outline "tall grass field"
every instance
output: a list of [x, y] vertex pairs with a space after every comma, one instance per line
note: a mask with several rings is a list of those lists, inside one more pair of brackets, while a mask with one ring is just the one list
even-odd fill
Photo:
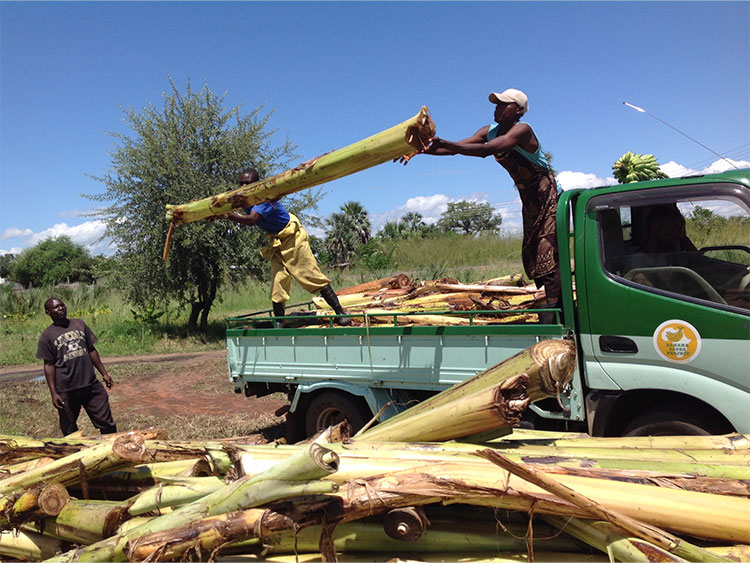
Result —
[[[164, 313], [155, 323], [143, 324], [133, 312], [136, 307], [126, 302], [123, 290], [104, 285], [82, 286], [75, 289], [61, 288], [37, 288], [20, 292], [8, 286], [0, 286], [0, 365], [34, 364], [40, 361], [35, 358], [38, 337], [51, 322], [43, 309], [44, 301], [53, 296], [62, 299], [67, 304], [69, 317], [83, 319], [100, 339], [96, 347], [104, 357], [138, 354], [186, 352], [224, 348], [225, 318], [270, 309], [269, 284], [250, 279], [241, 284], [227, 284], [221, 290], [210, 312], [208, 333], [189, 334], [187, 330], [188, 308], [181, 308], [175, 303], [163, 308]], [[478, 281], [512, 273], [522, 273], [520, 261], [520, 237], [474, 237], [456, 235], [423, 240], [407, 240], [396, 243], [383, 243], [383, 250], [391, 256], [386, 267], [375, 269], [356, 267], [344, 272], [337, 270], [328, 271], [334, 290], [402, 272], [413, 278], [424, 280], [452, 277], [462, 282]], [[293, 282], [290, 303], [310, 302], [310, 295]]]

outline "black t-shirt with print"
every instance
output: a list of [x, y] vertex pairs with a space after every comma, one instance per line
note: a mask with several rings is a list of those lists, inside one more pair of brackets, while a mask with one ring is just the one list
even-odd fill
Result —
[[51, 325], [43, 332], [39, 339], [36, 357], [55, 364], [56, 370], [55, 384], [58, 392], [64, 392], [82, 388], [92, 385], [96, 380], [94, 369], [89, 352], [98, 339], [82, 319], [68, 319], [68, 327]]

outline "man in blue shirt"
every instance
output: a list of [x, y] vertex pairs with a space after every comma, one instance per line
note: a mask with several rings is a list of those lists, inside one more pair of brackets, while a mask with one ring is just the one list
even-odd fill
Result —
[[[265, 202], [246, 208], [244, 213], [231, 213], [224, 216], [230, 221], [247, 226], [257, 226], [263, 230], [271, 241], [271, 245], [261, 251], [262, 256], [271, 262], [272, 278], [271, 298], [273, 307], [274, 316], [285, 316], [285, 302], [290, 298], [289, 294], [292, 277], [307, 291], [314, 294], [318, 292], [337, 315], [346, 314], [330, 284], [330, 279], [322, 273], [310, 247], [308, 234], [295, 215], [289, 212], [279, 200]], [[247, 168], [241, 173], [239, 182], [241, 186], [259, 182], [259, 175], [255, 169]], [[343, 326], [351, 325], [351, 318], [338, 318], [337, 323]]]

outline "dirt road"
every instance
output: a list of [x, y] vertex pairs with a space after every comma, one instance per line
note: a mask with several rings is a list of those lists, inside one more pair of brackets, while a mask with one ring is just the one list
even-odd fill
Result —
[[[198, 352], [190, 353], [121, 356], [105, 357], [106, 366], [146, 361], [151, 362], [185, 362], [201, 358], [220, 357], [226, 357], [226, 350], [214, 350], [216, 351]], [[41, 361], [35, 365], [4, 366], [0, 367], [0, 383], [10, 381], [19, 382], [25, 379], [31, 379], [43, 376]]]

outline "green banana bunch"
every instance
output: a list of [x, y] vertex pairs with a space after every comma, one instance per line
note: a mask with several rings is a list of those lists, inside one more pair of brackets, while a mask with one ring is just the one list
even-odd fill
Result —
[[612, 167], [615, 177], [620, 184], [666, 178], [668, 177], [660, 170], [658, 161], [653, 154], [644, 155], [638, 154], [628, 151], [618, 159]]

